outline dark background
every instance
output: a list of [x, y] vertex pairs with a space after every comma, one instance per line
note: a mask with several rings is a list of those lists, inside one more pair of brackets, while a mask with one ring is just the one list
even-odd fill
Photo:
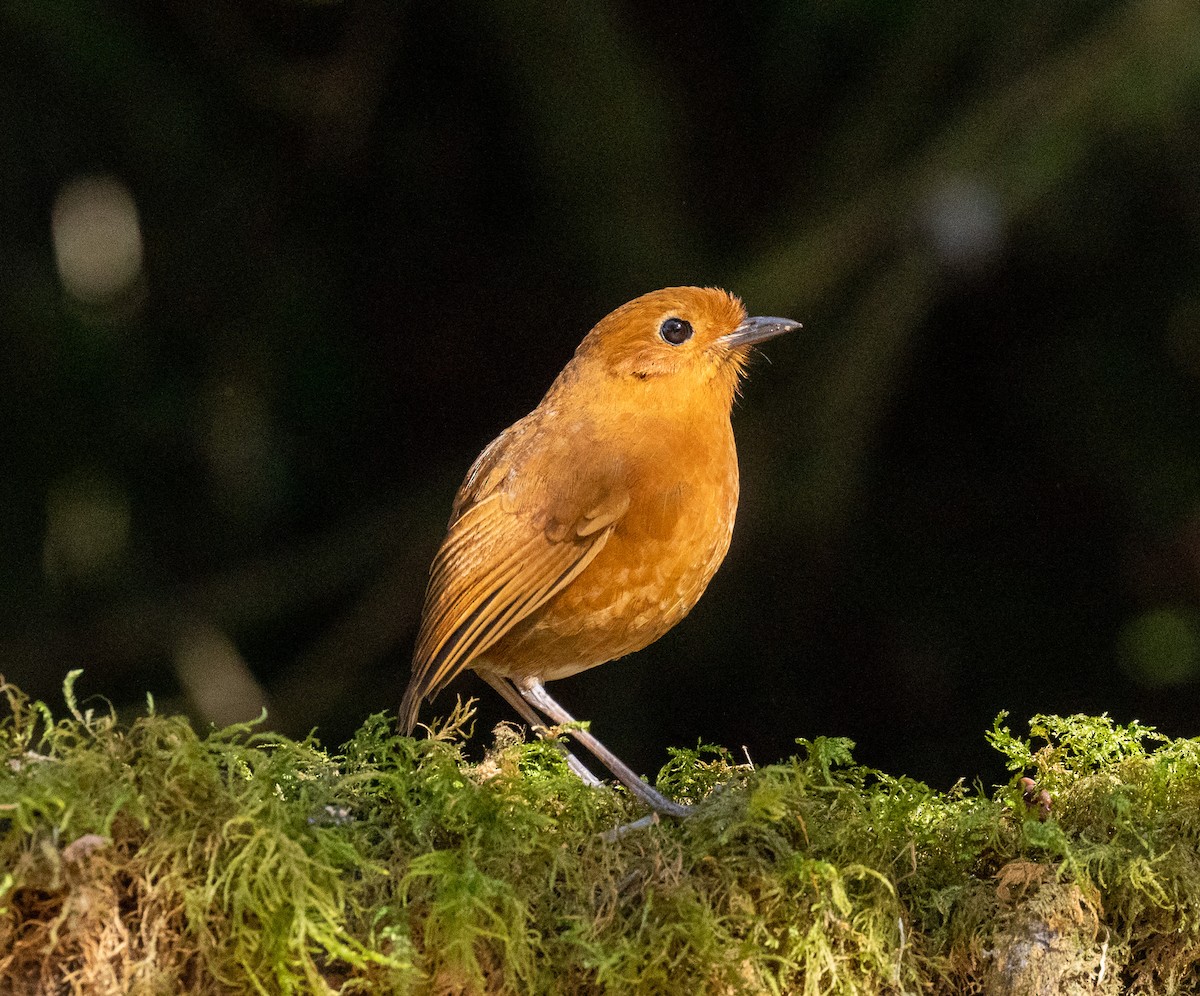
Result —
[[[133, 715], [152, 691], [158, 707], [225, 724], [268, 708], [272, 727], [337, 744], [370, 712], [395, 708], [404, 687], [427, 568], [460, 477], [484, 443], [533, 406], [587, 329], [612, 307], [659, 285], [716, 284], [742, 294], [752, 312], [800, 318], [806, 332], [768, 345], [734, 414], [743, 468], [743, 498], [731, 554], [693, 616], [648, 651], [553, 686], [559, 697], [640, 770], [656, 770], [669, 746], [715, 741], [764, 763], [788, 755], [797, 736], [849, 735], [864, 762], [946, 786], [959, 776], [1004, 779], [980, 736], [997, 712], [1104, 712], [1189, 737], [1200, 732], [1200, 8], [1193, 2], [747, 4], [251, 2], [113, 4], [42, 0], [0, 3], [0, 671], [30, 693], [56, 703], [65, 671], [85, 667], [81, 688]], [[472, 677], [454, 689], [481, 696], [480, 733], [508, 712]]]

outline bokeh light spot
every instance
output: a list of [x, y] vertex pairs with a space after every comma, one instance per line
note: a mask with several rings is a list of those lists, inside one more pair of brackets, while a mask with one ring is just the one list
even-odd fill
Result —
[[181, 684], [205, 720], [222, 727], [256, 718], [268, 704], [266, 695], [235, 645], [224, 632], [209, 624], [196, 624], [185, 628], [176, 645], [174, 657], [175, 670]]
[[105, 474], [77, 473], [65, 476], [51, 487], [46, 502], [46, 529], [43, 547], [43, 568], [48, 581], [57, 585], [85, 582], [116, 564], [124, 553], [129, 542], [131, 519], [129, 498], [123, 486]]
[[955, 270], [974, 270], [993, 260], [1000, 252], [1004, 239], [1004, 218], [999, 196], [995, 188], [979, 179], [963, 177], [950, 177], [931, 190], [918, 206], [920, 222], [942, 265]]
[[1123, 668], [1137, 683], [1156, 688], [1184, 685], [1200, 677], [1200, 623], [1194, 611], [1178, 608], [1164, 607], [1152, 610], [1134, 618], [1123, 627], [1120, 638], [1120, 656]]
[[144, 254], [139, 214], [132, 193], [119, 179], [109, 176], [81, 176], [71, 180], [58, 192], [52, 211], [52, 236], [56, 263], [61, 283], [70, 296], [83, 304], [98, 305], [110, 303], [132, 290], [140, 282]]

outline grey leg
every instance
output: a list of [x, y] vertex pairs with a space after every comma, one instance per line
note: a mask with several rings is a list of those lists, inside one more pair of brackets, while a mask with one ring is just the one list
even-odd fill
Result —
[[[690, 814], [691, 808], [668, 799], [644, 782], [627, 766], [588, 731], [573, 727], [568, 732], [594, 756], [635, 796], [645, 805], [658, 813], [682, 818]], [[576, 720], [547, 693], [540, 681], [534, 680], [515, 685], [516, 689], [524, 700], [558, 725], [573, 724]]]
[[[480, 670], [475, 672], [506, 700], [531, 728], [535, 732], [545, 729], [545, 723], [542, 717], [524, 700], [510, 681], [502, 676]], [[588, 786], [597, 787], [604, 784], [573, 754], [559, 743], [565, 755], [569, 769]]]

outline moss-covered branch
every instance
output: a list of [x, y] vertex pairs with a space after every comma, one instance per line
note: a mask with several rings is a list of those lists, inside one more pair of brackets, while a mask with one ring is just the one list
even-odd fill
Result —
[[[1121, 727], [1104, 717], [1034, 718], [1030, 742], [997, 725], [989, 737], [1016, 775], [993, 796], [961, 787], [948, 793], [853, 764], [846, 740], [799, 741], [800, 754], [785, 763], [750, 770], [719, 750], [678, 751], [659, 779], [665, 790], [700, 802], [696, 817], [607, 840], [603, 832], [638, 815], [623, 793], [587, 789], [567, 772], [556, 749], [500, 729], [484, 762], [468, 765], [460, 751], [471, 721], [465, 708], [423, 741], [396, 736], [387, 717], [373, 716], [339, 752], [238, 726], [197, 736], [186, 720], [153, 712], [122, 728], [105, 708], [83, 708], [76, 700], [71, 676], [64, 719], [5, 684], [10, 713], [0, 722], [0, 989], [17, 992], [746, 993], [1007, 992], [1192, 992], [1200, 982], [1200, 742], [1170, 741], [1137, 724]], [[1025, 804], [1016, 777], [1030, 774], [1053, 800], [1049, 820]]]

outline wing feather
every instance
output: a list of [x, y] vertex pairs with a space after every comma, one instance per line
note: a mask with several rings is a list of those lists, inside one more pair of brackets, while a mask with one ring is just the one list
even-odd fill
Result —
[[[536, 583], [548, 566], [553, 567], [555, 550], [547, 548], [516, 555], [483, 578], [469, 590], [468, 597], [447, 605], [431, 629], [429, 644], [418, 648], [418, 654], [432, 660], [441, 659], [443, 668], [455, 657], [479, 651], [477, 635], [498, 626], [505, 610], [513, 604], [518, 604], [523, 593], [537, 591]], [[436, 672], [432, 683], [438, 684]], [[446, 646], [452, 642], [452, 650]]]
[[401, 721], [411, 730], [421, 698], [433, 696], [510, 630], [574, 580], [605, 546], [615, 522], [628, 504], [627, 500], [599, 515], [586, 516], [562, 537], [505, 508], [497, 491], [461, 512], [455, 519], [431, 569], [423, 620], [413, 660], [413, 675], [401, 706]]
[[432, 564], [410, 682], [399, 710], [402, 728], [412, 730], [421, 698], [431, 697], [514, 628], [572, 582], [597, 556], [628, 509], [630, 500], [622, 458], [605, 447], [603, 436], [583, 441], [590, 458], [583, 463], [577, 458], [581, 441], [576, 432], [566, 433], [549, 421], [555, 413], [539, 408], [509, 428], [486, 447], [469, 470], [455, 498], [447, 534]]

